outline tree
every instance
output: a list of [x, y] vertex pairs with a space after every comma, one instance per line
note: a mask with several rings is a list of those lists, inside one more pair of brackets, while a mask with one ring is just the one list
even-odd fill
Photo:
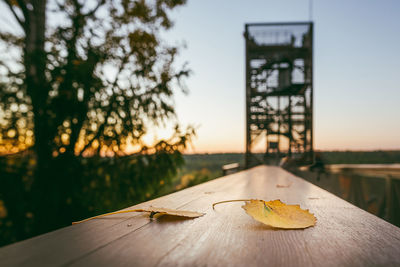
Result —
[[162, 140], [153, 147], [145, 147], [141, 139], [150, 127], [161, 124], [170, 119], [175, 119], [173, 100], [174, 88], [185, 89], [181, 79], [188, 76], [189, 71], [186, 67], [176, 68], [175, 61], [179, 47], [166, 44], [161, 37], [161, 32], [174, 26], [167, 12], [185, 3], [185, 0], [117, 1], [107, 0], [90, 1], [68, 0], [63, 1], [29, 0], [4, 0], [23, 32], [21, 36], [10, 32], [1, 32], [2, 47], [9, 51], [0, 62], [0, 94], [2, 101], [0, 105], [0, 123], [2, 127], [0, 141], [3, 151], [17, 151], [32, 146], [36, 159], [35, 177], [32, 184], [36, 233], [40, 233], [66, 224], [67, 218], [60, 222], [60, 213], [64, 212], [66, 199], [70, 198], [74, 184], [81, 184], [79, 176], [80, 156], [100, 155], [122, 156], [129, 147], [136, 150], [138, 155], [156, 153], [166, 155], [172, 162], [187, 143], [194, 132], [190, 127], [183, 133], [177, 125], [175, 135], [169, 140]]

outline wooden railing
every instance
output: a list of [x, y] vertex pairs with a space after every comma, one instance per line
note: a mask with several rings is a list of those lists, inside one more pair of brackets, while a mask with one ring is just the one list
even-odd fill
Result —
[[[195, 211], [205, 213], [204, 216], [194, 219], [178, 219], [166, 216], [150, 220], [148, 215], [132, 213], [117, 214], [67, 227], [24, 241], [0, 248], [0, 266], [203, 266], [400, 266], [400, 228], [397, 227], [278, 167], [260, 166], [208, 182], [131, 207], [137, 209], [151, 206]], [[211, 204], [223, 200], [248, 198], [270, 200], [279, 199], [288, 204], [297, 204], [313, 213], [318, 220], [315, 226], [299, 230], [282, 230], [270, 228], [254, 220], [246, 214], [239, 203], [227, 203], [213, 209]]]
[[239, 163], [230, 163], [232, 164], [227, 164], [222, 166], [222, 172], [223, 176], [230, 174], [231, 174], [238, 171], [240, 167]]
[[400, 164], [335, 164], [333, 165], [325, 165], [323, 170], [315, 170], [311, 173], [307, 168], [303, 168], [297, 171], [292, 172], [315, 184], [349, 201], [355, 205], [376, 215], [400, 227]]

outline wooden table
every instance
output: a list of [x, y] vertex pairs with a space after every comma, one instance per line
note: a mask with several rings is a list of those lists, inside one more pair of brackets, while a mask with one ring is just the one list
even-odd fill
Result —
[[[5, 247], [0, 249], [0, 266], [375, 266], [400, 266], [400, 229], [297, 177], [278, 167], [260, 166], [255, 168], [230, 175], [144, 203], [130, 208], [136, 208], [153, 206], [206, 212], [205, 216], [195, 219], [179, 219], [165, 216], [150, 221], [147, 215], [139, 213], [114, 215], [107, 218], [94, 220], [71, 226]], [[314, 213], [318, 220], [316, 226], [302, 230], [272, 230], [249, 217], [241, 207], [242, 203], [230, 203], [218, 205], [214, 211], [211, 206], [213, 202], [241, 198], [254, 198], [267, 200], [280, 199], [287, 204], [298, 204]]]

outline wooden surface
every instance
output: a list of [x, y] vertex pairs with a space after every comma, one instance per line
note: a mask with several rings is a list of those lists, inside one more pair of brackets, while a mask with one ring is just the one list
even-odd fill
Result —
[[396, 179], [400, 179], [400, 164], [334, 164], [330, 165], [326, 165], [325, 168], [333, 173], [346, 173], [351, 174], [362, 175], [368, 177], [381, 177], [385, 178], [388, 177]]
[[[152, 206], [206, 212], [205, 216], [195, 219], [178, 219], [164, 216], [152, 221], [145, 214], [120, 214], [71, 226], [34, 238], [5, 247], [0, 249], [0, 266], [400, 266], [400, 229], [277, 167], [260, 166], [249, 170], [240, 172], [138, 205], [130, 208], [139, 208]], [[298, 204], [314, 213], [318, 220], [317, 226], [301, 230], [273, 230], [255, 221], [244, 212], [240, 203], [230, 203], [218, 205], [214, 211], [211, 206], [213, 202], [241, 198], [255, 198], [267, 200], [279, 199], [288, 204]], [[290, 187], [282, 187], [277, 185], [290, 185]]]

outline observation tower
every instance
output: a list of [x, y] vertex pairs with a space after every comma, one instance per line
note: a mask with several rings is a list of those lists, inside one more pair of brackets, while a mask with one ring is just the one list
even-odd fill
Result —
[[261, 164], [278, 164], [284, 156], [300, 165], [313, 163], [313, 22], [299, 22], [297, 23], [262, 23], [246, 24], [244, 34], [246, 46], [246, 153], [245, 160], [246, 168]]

